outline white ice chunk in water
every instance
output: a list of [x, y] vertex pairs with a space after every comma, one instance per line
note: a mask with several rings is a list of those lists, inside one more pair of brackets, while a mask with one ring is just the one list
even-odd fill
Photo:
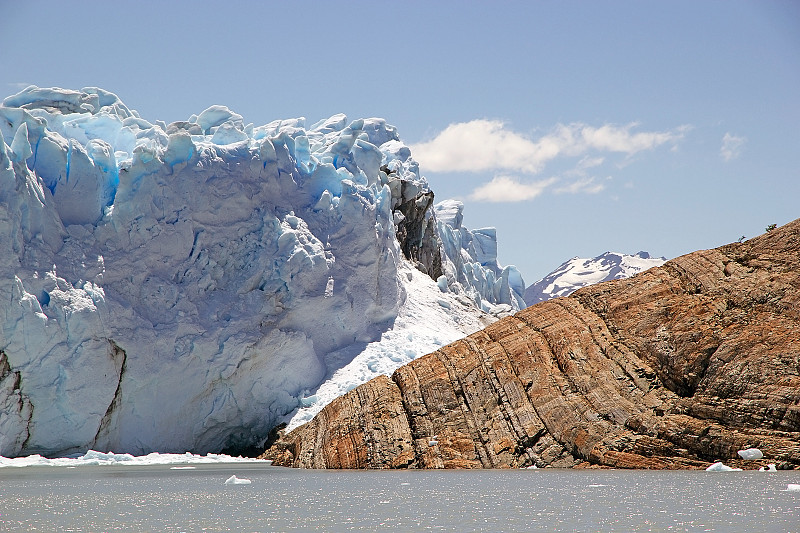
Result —
[[706, 471], [713, 471], [717, 472], [724, 471], [740, 471], [743, 469], [737, 468], [733, 468], [726, 465], [721, 462], [717, 462], [707, 467]]
[[800, 492], [800, 484], [788, 484], [787, 487], [786, 491], [796, 492]]
[[759, 471], [766, 472], [777, 472], [776, 465], [771, 463], [766, 466], [768, 467], [763, 467], [759, 468]]
[[251, 480], [243, 478], [239, 478], [235, 475], [231, 475], [225, 482], [225, 485], [238, 485], [251, 484]]
[[763, 453], [759, 449], [755, 448], [750, 448], [738, 451], [738, 455], [743, 459], [748, 460], [757, 460], [763, 458]]

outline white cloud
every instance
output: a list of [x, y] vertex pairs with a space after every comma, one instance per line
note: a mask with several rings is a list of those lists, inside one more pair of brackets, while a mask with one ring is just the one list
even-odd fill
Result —
[[496, 202], [518, 202], [532, 199], [539, 195], [548, 187], [557, 181], [556, 178], [552, 178], [531, 183], [524, 183], [513, 177], [507, 176], [497, 176], [489, 182], [475, 189], [470, 195], [470, 199], [477, 201]]
[[722, 145], [720, 152], [721, 157], [726, 161], [730, 161], [739, 157], [744, 146], [747, 140], [746, 137], [735, 136], [728, 132], [726, 132], [722, 140]]
[[595, 177], [584, 177], [568, 185], [557, 188], [554, 192], [559, 193], [564, 193], [575, 194], [579, 193], [592, 194], [596, 194], [606, 189], [605, 184], [597, 182]]
[[646, 132], [632, 133], [631, 129], [637, 127], [638, 123], [632, 123], [625, 126], [607, 125], [597, 128], [580, 125], [580, 132], [586, 147], [602, 151], [619, 152], [631, 155], [641, 151], [653, 149], [665, 143], [676, 142], [682, 139], [689, 127], [683, 126], [672, 131], [658, 132]]
[[665, 143], [676, 143], [682, 139], [689, 127], [683, 126], [670, 131], [657, 132], [633, 132], [639, 124], [592, 126], [581, 123], [558, 125], [549, 133], [536, 139], [511, 130], [502, 121], [482, 119], [452, 124], [431, 140], [411, 146], [413, 156], [420, 164], [423, 172], [478, 172], [490, 170], [523, 172], [532, 174], [540, 172], [546, 163], [558, 157], [576, 157], [585, 155], [588, 151], [613, 152], [631, 155], [641, 151], [653, 149]]
[[450, 171], [470, 171], [477, 172], [489, 170], [510, 170], [537, 173], [545, 162], [557, 156], [561, 148], [553, 139], [533, 141], [515, 132], [508, 130], [501, 121], [475, 120], [470, 122], [451, 124], [431, 141], [411, 146], [413, 157], [421, 164], [423, 171], [439, 172]]
[[602, 165], [605, 159], [602, 157], [590, 157], [586, 156], [576, 165], [576, 170], [583, 171], [587, 169], [596, 167]]

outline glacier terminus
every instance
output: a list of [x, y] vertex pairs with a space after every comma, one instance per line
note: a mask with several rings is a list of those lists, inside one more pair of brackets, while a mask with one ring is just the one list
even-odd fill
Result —
[[451, 200], [434, 205], [434, 194], [395, 128], [378, 118], [350, 120], [339, 114], [306, 127], [304, 118], [280, 120], [256, 127], [225, 106], [213, 106], [180, 122], [147, 121], [110, 92], [92, 87], [76, 90], [30, 87], [5, 99], [0, 107], [0, 416], [0, 456], [67, 455], [92, 449], [124, 453], [242, 450], [262, 445], [276, 424], [310, 416], [333, 396], [524, 307], [525, 282], [516, 268], [498, 265], [496, 237], [492, 229], [470, 231], [462, 226], [463, 205]]

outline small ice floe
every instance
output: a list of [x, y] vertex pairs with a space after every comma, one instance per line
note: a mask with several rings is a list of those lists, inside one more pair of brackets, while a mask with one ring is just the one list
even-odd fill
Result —
[[800, 484], [788, 484], [787, 487], [786, 491], [795, 492], [800, 492]]
[[743, 471], [739, 468], [733, 468], [726, 465], [721, 462], [717, 462], [706, 468], [706, 471], [713, 471], [717, 472], [724, 471]]
[[183, 470], [196, 469], [196, 467], [192, 466], [172, 466], [174, 467], [170, 467], [170, 469], [175, 470]]
[[759, 468], [759, 471], [766, 472], [777, 472], [776, 465], [774, 464], [768, 464], [767, 467], [763, 467]]
[[538, 469], [538, 467], [534, 464], [532, 465], [531, 465], [525, 468], [528, 469]]
[[227, 485], [238, 485], [251, 484], [251, 480], [247, 479], [241, 478], [236, 477], [236, 475], [233, 475], [227, 479], [224, 484]]
[[749, 449], [740, 450], [736, 453], [743, 459], [748, 460], [758, 460], [763, 458], [763, 453], [759, 449], [755, 448], [747, 448]]

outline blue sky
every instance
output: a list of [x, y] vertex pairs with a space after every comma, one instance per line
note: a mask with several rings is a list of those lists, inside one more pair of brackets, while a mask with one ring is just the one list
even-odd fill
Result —
[[379, 116], [396, 125], [439, 199], [458, 198], [465, 202], [465, 225], [471, 228], [494, 226], [498, 229], [500, 263], [517, 265], [529, 284], [573, 256], [593, 257], [607, 250], [634, 253], [642, 249], [667, 258], [761, 234], [769, 223], [783, 224], [800, 216], [800, 1], [431, 2], [331, 1], [290, 2], [194, 1], [84, 2], [0, 0], [0, 91], [5, 97], [30, 84], [71, 88], [99, 86], [115, 93], [148, 120], [181, 121], [213, 104], [224, 104], [257, 125], [279, 118], [306, 117], [309, 124], [341, 111], [354, 118]]

